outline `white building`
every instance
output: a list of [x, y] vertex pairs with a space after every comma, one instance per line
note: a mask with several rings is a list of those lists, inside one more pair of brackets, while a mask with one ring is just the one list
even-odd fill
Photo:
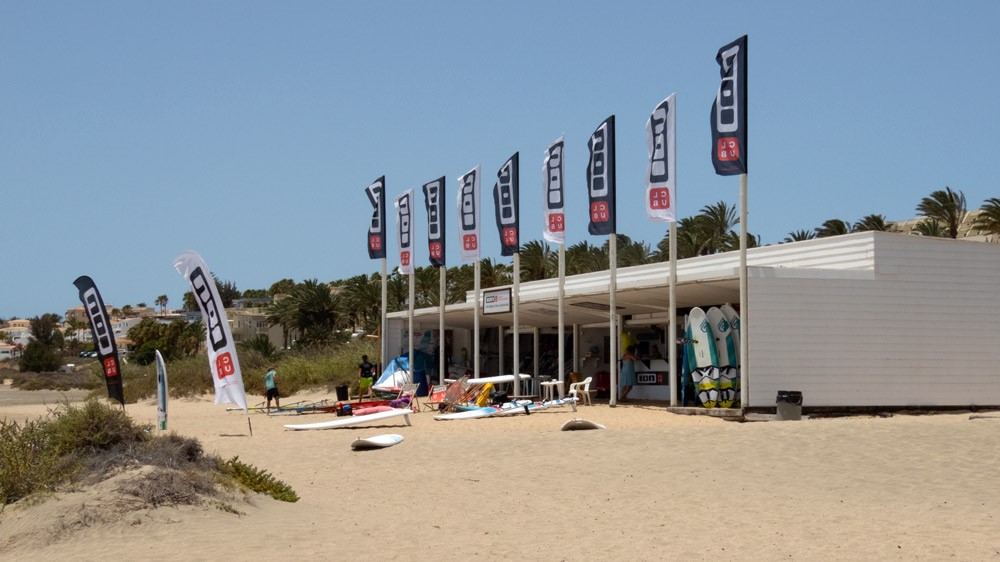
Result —
[[[751, 249], [748, 253], [749, 408], [774, 407], [777, 390], [801, 390], [806, 407], [909, 406], [1000, 406], [1000, 245], [881, 232], [866, 232]], [[608, 369], [608, 271], [567, 277], [564, 309], [568, 367], [586, 374]], [[618, 269], [616, 301], [622, 325], [668, 357], [666, 344], [668, 263]], [[704, 308], [725, 303], [739, 304], [738, 252], [679, 260], [677, 285], [678, 335], [683, 333], [683, 314], [696, 305]], [[558, 280], [521, 283], [519, 315], [522, 332], [521, 356], [532, 355], [533, 344], [556, 332]], [[512, 314], [480, 315], [481, 339], [480, 376], [510, 372], [511, 341], [500, 344], [498, 328], [511, 329]], [[457, 364], [461, 347], [472, 353], [473, 299], [470, 292], [467, 302], [446, 307], [445, 328], [452, 331], [451, 361]], [[390, 313], [387, 335], [390, 357], [405, 349], [407, 312]], [[415, 332], [437, 329], [437, 308], [415, 311]], [[639, 386], [629, 397], [667, 399], [669, 386], [652, 384]], [[502, 346], [507, 359], [502, 370], [497, 354]]]

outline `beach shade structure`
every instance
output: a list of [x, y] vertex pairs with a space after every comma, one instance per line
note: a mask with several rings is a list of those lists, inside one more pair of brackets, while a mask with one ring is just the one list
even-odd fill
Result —
[[405, 356], [400, 356], [391, 360], [387, 365], [379, 379], [374, 383], [373, 388], [377, 390], [399, 390], [403, 385], [411, 382], [409, 372], [409, 358]]

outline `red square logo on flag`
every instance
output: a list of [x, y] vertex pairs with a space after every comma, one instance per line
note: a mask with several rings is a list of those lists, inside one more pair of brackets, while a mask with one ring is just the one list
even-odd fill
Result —
[[374, 235], [369, 235], [369, 248], [372, 250], [382, 250], [382, 240], [380, 236]]
[[502, 232], [503, 244], [509, 246], [517, 244], [517, 228], [504, 228]]
[[564, 220], [564, 213], [553, 213], [548, 216], [548, 230], [553, 233], [558, 232], [563, 232], [565, 227]]
[[429, 244], [429, 253], [431, 258], [436, 259], [440, 259], [442, 256], [442, 250], [441, 246], [442, 246], [440, 242], [433, 242]]
[[468, 251], [473, 251], [478, 250], [478, 242], [476, 234], [467, 234], [463, 236], [463, 248]]
[[668, 188], [652, 188], [649, 193], [649, 205], [651, 209], [661, 210], [670, 208], [670, 196]]
[[718, 140], [717, 149], [717, 157], [719, 161], [735, 161], [740, 159], [740, 152], [738, 139], [735, 137], [723, 137]]
[[226, 352], [221, 354], [217, 357], [215, 362], [216, 370], [216, 375], [220, 380], [235, 373], [235, 369], [230, 352]]
[[110, 378], [115, 376], [119, 374], [117, 370], [115, 361], [114, 357], [106, 357], [103, 362], [103, 367], [106, 377]]
[[400, 253], [400, 257], [401, 265], [405, 267], [410, 265], [410, 252], [408, 251], [403, 251]]
[[596, 223], [609, 222], [609, 210], [607, 202], [602, 201], [598, 201], [591, 204], [590, 213], [591, 221]]

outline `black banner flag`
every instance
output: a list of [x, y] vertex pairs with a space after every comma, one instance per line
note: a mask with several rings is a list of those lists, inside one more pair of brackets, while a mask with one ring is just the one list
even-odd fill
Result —
[[589, 205], [590, 219], [588, 227], [589, 233], [593, 235], [608, 235], [616, 233], [616, 218], [615, 203], [616, 199], [615, 160], [615, 118], [613, 114], [603, 122], [590, 137], [588, 144], [590, 155], [587, 170], [587, 180], [589, 195]]
[[385, 176], [382, 176], [366, 188], [365, 191], [374, 209], [368, 232], [368, 251], [370, 259], [382, 259], [386, 257], [385, 240], [386, 233], [385, 228], [386, 211], [385, 206]]
[[495, 205], [496, 220], [500, 238], [503, 256], [511, 256], [519, 251], [519, 153], [517, 152], [505, 162], [498, 172], [498, 180], [494, 187], [493, 194]]
[[443, 176], [438, 179], [422, 185], [425, 198], [425, 205], [428, 216], [428, 242], [430, 262], [433, 267], [446, 267], [446, 230], [444, 197], [445, 191], [445, 177]]
[[719, 49], [716, 59], [719, 65], [722, 80], [711, 113], [712, 143], [712, 161], [718, 175], [738, 175], [748, 173], [747, 121], [747, 44], [748, 36], [745, 35]]
[[99, 361], [102, 366], [108, 390], [109, 399], [118, 400], [124, 408], [123, 386], [117, 347], [114, 335], [104, 302], [96, 286], [91, 278], [87, 276], [80, 276], [73, 282], [79, 291], [79, 296], [89, 320], [93, 340]]

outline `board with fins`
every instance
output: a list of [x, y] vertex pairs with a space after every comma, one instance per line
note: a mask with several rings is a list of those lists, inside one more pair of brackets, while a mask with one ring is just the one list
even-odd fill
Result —
[[351, 444], [352, 450], [368, 450], [386, 448], [398, 444], [404, 440], [403, 435], [393, 434], [382, 434], [371, 437], [355, 439]]

